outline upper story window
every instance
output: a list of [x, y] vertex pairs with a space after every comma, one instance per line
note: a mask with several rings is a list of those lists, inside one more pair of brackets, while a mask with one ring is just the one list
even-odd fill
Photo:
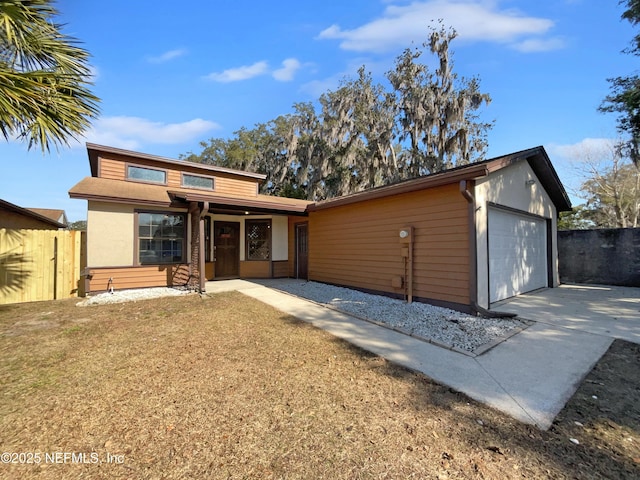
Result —
[[132, 180], [144, 182], [163, 184], [167, 184], [167, 172], [163, 170], [156, 169], [131, 165], [127, 165], [127, 179]]
[[185, 187], [213, 190], [214, 188], [214, 178], [212, 177], [192, 174], [182, 173], [182, 186]]

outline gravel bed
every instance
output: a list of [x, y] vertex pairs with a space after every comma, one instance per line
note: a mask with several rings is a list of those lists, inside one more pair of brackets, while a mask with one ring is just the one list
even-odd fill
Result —
[[403, 301], [383, 296], [363, 293], [355, 290], [314, 282], [291, 280], [279, 282], [270, 286], [300, 297], [370, 320], [431, 340], [436, 343], [471, 352], [482, 346], [505, 336], [514, 330], [523, 328], [525, 324], [519, 320], [479, 317], [466, 314], [449, 309], [418, 302], [409, 304]]
[[160, 287], [155, 288], [147, 288], [127, 290], [117, 290], [113, 292], [107, 292], [92, 296], [76, 304], [76, 306], [86, 306], [106, 304], [111, 304], [150, 299], [168, 296], [176, 296], [191, 293], [187, 290], [174, 288]]

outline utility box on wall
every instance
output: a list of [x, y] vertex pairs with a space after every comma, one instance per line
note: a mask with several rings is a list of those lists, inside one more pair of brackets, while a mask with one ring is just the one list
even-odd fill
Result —
[[394, 288], [400, 288], [404, 287], [405, 293], [405, 297], [408, 303], [412, 303], [413, 293], [413, 226], [407, 226], [401, 228], [399, 231], [400, 253], [403, 263], [404, 271], [404, 278], [401, 278], [401, 286]]

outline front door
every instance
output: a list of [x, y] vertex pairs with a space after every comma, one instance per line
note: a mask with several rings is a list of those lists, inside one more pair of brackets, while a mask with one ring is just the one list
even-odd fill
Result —
[[236, 222], [230, 222], [214, 221], [215, 277], [216, 279], [220, 278], [239, 277], [240, 231], [240, 224]]
[[296, 256], [296, 278], [303, 279], [308, 279], [308, 223], [297, 224], [295, 228]]

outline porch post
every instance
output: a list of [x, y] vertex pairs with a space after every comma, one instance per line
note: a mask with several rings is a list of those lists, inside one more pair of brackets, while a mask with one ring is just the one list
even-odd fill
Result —
[[200, 275], [200, 241], [201, 237], [200, 220], [200, 209], [197, 202], [190, 202], [189, 207], [191, 237], [190, 240], [190, 248], [191, 252], [190, 259], [190, 274], [188, 284], [190, 288], [200, 290], [201, 286]]
[[201, 293], [205, 293], [205, 284], [206, 280], [205, 275], [205, 233], [204, 228], [205, 224], [204, 217], [209, 209], [209, 202], [205, 201], [202, 205], [199, 216], [199, 285], [199, 289]]
[[201, 203], [195, 202], [190, 202], [189, 207], [189, 212], [191, 220], [191, 242], [190, 275], [188, 285], [190, 288], [197, 289], [200, 293], [204, 293], [205, 289], [205, 257], [204, 252], [205, 244], [204, 240], [205, 236], [204, 231], [204, 215], [209, 211], [209, 202], [205, 202]]

